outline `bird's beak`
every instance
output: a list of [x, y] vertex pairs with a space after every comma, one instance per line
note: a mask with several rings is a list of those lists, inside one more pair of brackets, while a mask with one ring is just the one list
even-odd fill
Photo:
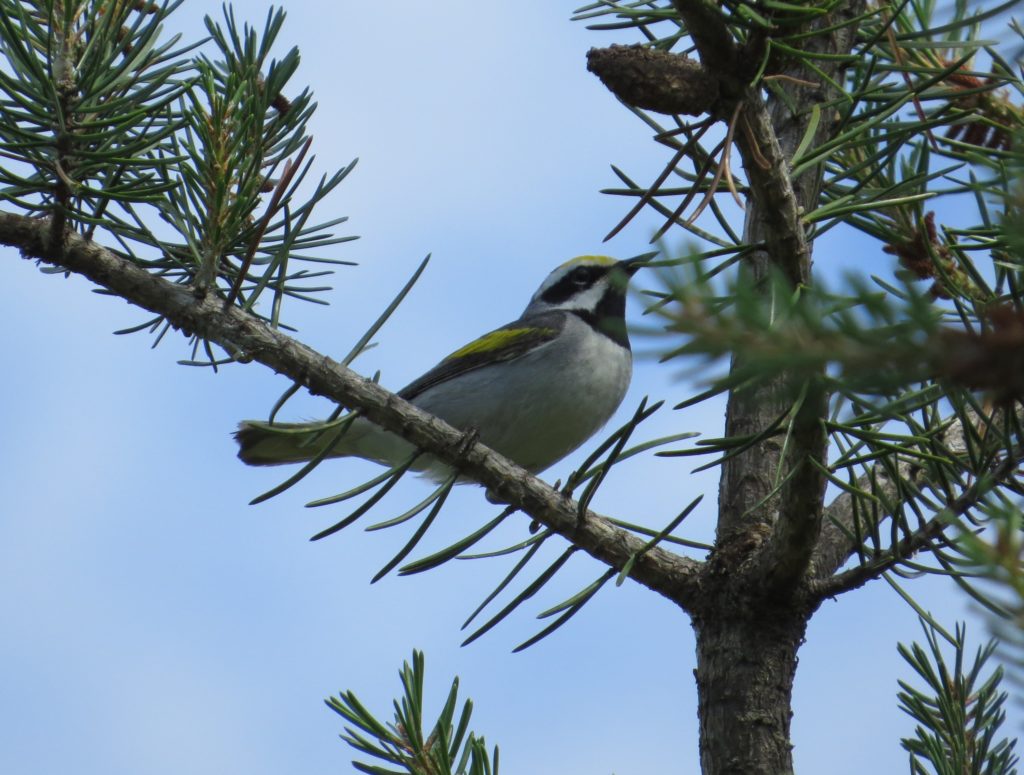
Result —
[[628, 277], [632, 277], [635, 272], [646, 265], [652, 259], [659, 254], [655, 251], [619, 261], [615, 266], [625, 272]]

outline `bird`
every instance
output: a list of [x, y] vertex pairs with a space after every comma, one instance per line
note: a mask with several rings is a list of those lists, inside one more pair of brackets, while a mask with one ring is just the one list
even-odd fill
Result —
[[[604, 426], [622, 402], [632, 377], [632, 356], [625, 319], [627, 286], [634, 273], [655, 254], [647, 254], [624, 260], [598, 255], [578, 256], [553, 269], [534, 294], [519, 318], [457, 349], [397, 394], [402, 398], [464, 432], [534, 474], [542, 472], [581, 446]], [[345, 424], [289, 423], [243, 421], [234, 434], [239, 446], [238, 457], [248, 465], [263, 466], [309, 461], [330, 445], [329, 457], [355, 456], [393, 467], [404, 466], [416, 453], [415, 446], [358, 415]], [[452, 468], [427, 454], [415, 458], [411, 468], [439, 482], [452, 475]]]

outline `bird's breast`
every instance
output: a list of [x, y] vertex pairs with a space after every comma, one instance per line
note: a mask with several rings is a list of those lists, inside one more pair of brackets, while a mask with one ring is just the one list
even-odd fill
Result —
[[459, 428], [477, 431], [482, 442], [533, 472], [543, 470], [574, 450], [602, 428], [621, 403], [630, 382], [632, 363], [630, 352], [574, 316], [570, 316], [559, 337], [513, 360], [482, 367], [429, 389], [413, 402]]

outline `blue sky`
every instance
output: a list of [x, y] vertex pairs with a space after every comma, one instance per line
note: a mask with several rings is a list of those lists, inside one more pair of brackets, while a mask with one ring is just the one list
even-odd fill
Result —
[[[336, 738], [342, 721], [323, 706], [322, 698], [348, 687], [383, 714], [398, 691], [397, 669], [415, 646], [426, 651], [429, 691], [440, 698], [455, 673], [476, 704], [473, 728], [502, 747], [505, 772], [534, 774], [695, 772], [697, 757], [694, 639], [686, 618], [669, 603], [632, 583], [605, 590], [564, 629], [521, 655], [510, 650], [542, 626], [531, 617], [601, 574], [597, 563], [575, 558], [545, 594], [479, 641], [461, 649], [460, 623], [510, 567], [508, 561], [456, 563], [417, 577], [367, 582], [409, 537], [405, 530], [366, 534], [355, 528], [313, 545], [306, 539], [347, 512], [303, 509], [304, 502], [351, 487], [376, 469], [358, 461], [332, 461], [291, 492], [254, 508], [247, 501], [279, 481], [282, 470], [248, 469], [236, 461], [230, 433], [238, 419], [264, 416], [287, 383], [256, 364], [215, 374], [174, 364], [188, 352], [174, 340], [152, 350], [146, 337], [109, 335], [144, 318], [125, 303], [93, 294], [79, 278], [46, 276], [8, 250], [0, 307], [8, 368], [0, 386], [0, 415], [6, 443], [0, 446], [0, 615], [7, 635], [0, 640], [0, 772], [100, 774], [348, 772], [351, 750]], [[574, 255], [599, 252], [625, 256], [643, 252], [657, 221], [640, 219], [607, 245], [600, 240], [624, 212], [624, 202], [597, 192], [616, 183], [609, 163], [650, 181], [666, 158], [647, 130], [585, 71], [585, 50], [618, 39], [569, 22], [571, 3], [490, 4], [448, 0], [441, 4], [293, 3], [280, 41], [303, 50], [297, 84], [310, 83], [321, 106], [312, 126], [317, 163], [329, 171], [360, 157], [358, 168], [329, 201], [324, 214], [350, 216], [349, 231], [362, 237], [335, 253], [360, 265], [338, 271], [329, 307], [293, 305], [290, 316], [305, 342], [331, 355], [344, 354], [428, 252], [435, 256], [425, 276], [358, 366], [398, 389], [470, 337], [514, 318], [551, 267]], [[881, 582], [823, 606], [810, 625], [795, 688], [793, 732], [799, 772], [906, 772], [899, 741], [913, 726], [896, 708], [897, 677], [908, 677], [895, 644], [918, 637], [916, 618]], [[593, 505], [598, 511], [649, 524], [664, 524], [699, 492], [709, 493], [686, 534], [704, 540], [713, 533], [714, 474], [690, 475], [691, 461], [632, 461], [617, 468]], [[455, 493], [423, 551], [441, 546], [496, 513], [475, 487]], [[642, 359], [621, 412], [627, 415], [645, 394], [675, 403], [694, 391], [676, 370]], [[693, 430], [715, 434], [722, 425], [722, 406], [659, 412], [642, 436]], [[962, 593], [939, 579], [911, 586], [946, 623], [972, 613]], [[858, 244], [835, 235], [817, 248], [818, 267], [859, 266]], [[410, 478], [375, 516], [382, 520], [422, 497], [428, 485]], [[191, 1], [176, 20], [193, 35], [216, 5]], [[233, 4], [239, 16], [261, 24], [268, 5], [252, 0]], [[327, 412], [323, 403], [301, 397], [288, 407], [293, 418]], [[573, 470], [578, 454], [546, 473], [551, 482]], [[520, 517], [500, 537], [512, 542], [526, 533]]]

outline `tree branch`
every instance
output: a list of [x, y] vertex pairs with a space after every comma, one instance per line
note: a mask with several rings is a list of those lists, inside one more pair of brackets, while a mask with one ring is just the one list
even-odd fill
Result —
[[[853, 537], [855, 533], [855, 495], [849, 491], [844, 491], [824, 509], [822, 534], [812, 558], [813, 573], [817, 579], [823, 580], [835, 573], [859, 547]], [[893, 480], [883, 464], [875, 464], [869, 472], [857, 480], [856, 489], [871, 492], [884, 503], [896, 503], [900, 501], [901, 495], [897, 480]], [[957, 420], [944, 432], [939, 440], [940, 444], [958, 455], [966, 453], [967, 445], [962, 421]], [[898, 480], [907, 481], [917, 487], [927, 485], [922, 470], [911, 461], [898, 461], [896, 473]], [[890, 512], [879, 517], [879, 522], [892, 517]], [[970, 417], [976, 421], [978, 416], [971, 413]]]
[[[810, 121], [810, 111], [800, 116], [791, 116], [786, 105], [774, 100], [770, 109], [757, 88], [749, 88], [744, 98], [736, 140], [755, 207], [748, 210], [744, 239], [745, 244], [762, 244], [766, 267], [759, 275], [767, 274], [767, 264], [782, 272], [794, 286], [810, 281], [811, 249], [802, 215], [816, 203], [820, 184], [820, 170], [812, 170], [797, 180], [790, 179], [789, 160], [796, 149]], [[818, 138], [827, 137], [831, 130], [831, 122], [824, 120], [825, 127], [819, 126]]]
[[1019, 462], [1015, 456], [1004, 460], [990, 473], [977, 481], [926, 523], [902, 539], [895, 545], [875, 558], [856, 567], [834, 576], [811, 580], [810, 593], [819, 599], [830, 597], [858, 588], [930, 545], [933, 540], [940, 538], [953, 519], [964, 515], [1007, 476], [1015, 470]]
[[933, 518], [924, 525], [902, 539], [895, 546], [871, 560], [840, 574], [822, 579], [812, 579], [809, 584], [809, 592], [812, 597], [822, 600], [856, 589], [877, 578], [903, 560], [908, 559], [921, 550], [928, 547], [933, 540], [941, 536], [948, 523], [940, 518]]
[[808, 567], [820, 535], [826, 479], [820, 468], [811, 461], [827, 460], [828, 438], [823, 419], [828, 409], [828, 398], [820, 381], [814, 380], [808, 384], [796, 410], [787, 441], [792, 453], [787, 455], [786, 466], [790, 474], [781, 489], [780, 506], [782, 510], [758, 559], [760, 565], [758, 575], [773, 594], [788, 593], [803, 576]]
[[700, 55], [702, 63], [719, 77], [734, 77], [737, 70], [738, 48], [729, 30], [721, 13], [716, 6], [704, 0], [673, 0], [673, 7], [685, 23], [686, 31], [694, 42]]
[[133, 304], [160, 315], [178, 330], [208, 339], [291, 378], [314, 394], [323, 395], [351, 409], [360, 409], [372, 421], [443, 460], [502, 499], [559, 534], [601, 562], [620, 570], [637, 555], [629, 576], [688, 610], [698, 592], [695, 576], [703, 563], [654, 547], [645, 550], [646, 542], [589, 511], [579, 520], [576, 504], [537, 478], [476, 441], [467, 447], [465, 434], [404, 401], [388, 391], [234, 306], [228, 307], [214, 293], [198, 298], [190, 288], [160, 278], [76, 233], [67, 233], [63, 247], [53, 251], [49, 237], [50, 221], [0, 212], [0, 243], [18, 247], [25, 258], [38, 259], [82, 275]]
[[[822, 178], [820, 166], [793, 178], [788, 163], [811, 127], [813, 106], [825, 104], [839, 97], [835, 89], [798, 61], [781, 73], [794, 80], [789, 100], [763, 98], [760, 85], [746, 86], [741, 97], [743, 107], [736, 139], [751, 192], [746, 213], [743, 243], [762, 247], [746, 255], [744, 265], [754, 282], [764, 282], [766, 290], [774, 287], [768, 280], [773, 272], [781, 272], [795, 288], [810, 282], [812, 258], [804, 213], [817, 206]], [[804, 574], [810, 562], [813, 542], [819, 533], [826, 476], [815, 463], [825, 462], [827, 447], [821, 423], [827, 407], [819, 387], [809, 383], [803, 405], [798, 408], [785, 453], [776, 437], [766, 438], [723, 464], [720, 492], [719, 536], [771, 524], [771, 536], [761, 547], [756, 567], [768, 593], [784, 591]], [[726, 418], [726, 436], [756, 435], [791, 407], [800, 387], [784, 372], [753, 389], [731, 391]], [[843, 61], [834, 56], [846, 54], [853, 48], [857, 25], [839, 23], [857, 17], [864, 0], [854, 0], [835, 12], [812, 21], [805, 31], [823, 30], [819, 35], [806, 38], [801, 45], [808, 55], [831, 54], [820, 66], [834, 81]], [[812, 148], [828, 138], [833, 130], [835, 111], [823, 110], [812, 140]], [[734, 357], [733, 370], [743, 367], [740, 359]], [[781, 476], [786, 484], [781, 488], [775, 487]]]
[[[814, 576], [819, 584], [827, 583], [832, 575], [859, 549], [855, 537], [855, 494], [845, 490], [824, 509], [821, 536], [811, 560]], [[859, 490], [872, 493], [884, 503], [898, 503], [901, 499], [900, 488], [882, 464], [875, 464], [868, 473], [858, 479], [855, 486]], [[941, 435], [939, 443], [957, 456], [967, 453], [967, 442], [962, 420], [955, 420]], [[903, 460], [898, 463], [896, 473], [899, 480], [906, 481], [920, 489], [928, 484], [924, 471], [912, 461]], [[977, 423], [983, 421], [979, 415], [972, 411], [967, 414], [970, 422]], [[1018, 419], [1024, 421], [1024, 407], [1017, 407]], [[879, 522], [892, 517], [892, 512], [880, 515]], [[989, 418], [983, 422], [994, 422], [996, 418]], [[1005, 472], [997, 475], [1005, 476]]]
[[[858, 544], [854, 538], [856, 527], [854, 494], [845, 490], [824, 508], [820, 539], [811, 559], [813, 574], [818, 579], [827, 578], [843, 565], [858, 548]], [[884, 466], [876, 463], [871, 471], [858, 479], [855, 486], [860, 490], [873, 492], [883, 503], [897, 503], [899, 494], [896, 482], [889, 475]], [[901, 479], [913, 479], [915, 467], [909, 461], [902, 461], [897, 464], [897, 476]], [[879, 522], [892, 516], [891, 512], [882, 516]]]

